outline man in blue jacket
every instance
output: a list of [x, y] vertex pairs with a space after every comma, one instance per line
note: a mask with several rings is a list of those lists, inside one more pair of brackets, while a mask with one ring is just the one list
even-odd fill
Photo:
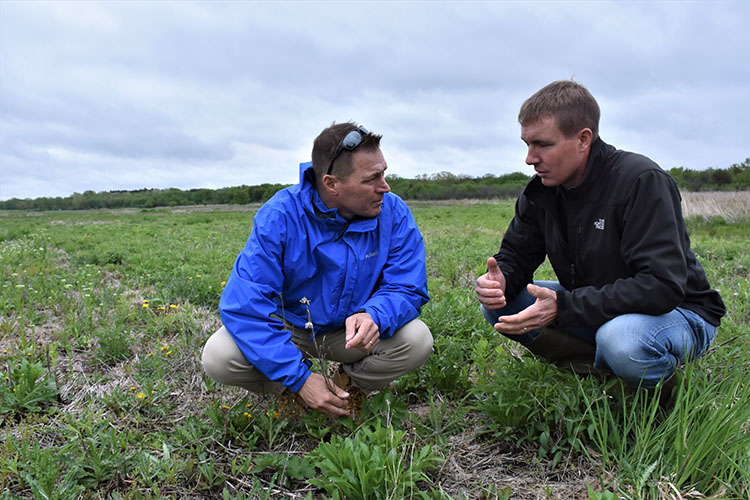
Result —
[[[205, 373], [220, 383], [242, 387], [254, 392], [280, 394], [287, 390], [297, 394], [309, 407], [334, 416], [347, 416], [351, 391], [361, 391], [365, 394], [382, 389], [401, 375], [421, 367], [431, 354], [433, 341], [429, 328], [417, 317], [428, 298], [423, 238], [407, 205], [391, 191], [384, 177], [387, 165], [379, 146], [381, 137], [351, 122], [331, 125], [314, 140], [311, 162], [301, 164], [300, 183], [277, 193], [257, 211], [249, 239], [237, 259], [220, 300], [219, 309], [223, 327], [208, 339], [202, 354]], [[322, 374], [311, 372], [309, 358], [319, 358], [341, 363], [340, 370], [348, 376], [350, 387], [338, 387]]]
[[[526, 161], [536, 172], [516, 202], [516, 211], [497, 253], [488, 259], [488, 272], [477, 280], [476, 291], [484, 317], [500, 332], [560, 366], [584, 373], [594, 368], [613, 372], [629, 384], [653, 387], [670, 376], [678, 365], [703, 355], [713, 341], [725, 308], [717, 290], [712, 290], [702, 267], [691, 249], [676, 182], [646, 156], [614, 149], [598, 136], [599, 105], [586, 88], [574, 81], [557, 81], [543, 87], [523, 104], [520, 111], [521, 136], [528, 147]], [[533, 281], [533, 273], [548, 257], [558, 281]]]

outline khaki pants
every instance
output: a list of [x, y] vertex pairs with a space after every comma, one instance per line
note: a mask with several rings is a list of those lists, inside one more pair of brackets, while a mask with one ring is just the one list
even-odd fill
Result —
[[[391, 338], [382, 338], [368, 354], [354, 348], [345, 349], [345, 328], [316, 336], [311, 343], [308, 332], [284, 322], [285, 327], [292, 332], [292, 340], [306, 358], [317, 358], [340, 362], [354, 384], [365, 392], [381, 390], [398, 377], [422, 366], [432, 352], [433, 340], [430, 330], [420, 319], [414, 319], [395, 332]], [[213, 379], [222, 384], [242, 387], [252, 392], [279, 394], [286, 388], [282, 384], [270, 380], [247, 361], [224, 326], [209, 338], [203, 349], [202, 360], [204, 370]]]

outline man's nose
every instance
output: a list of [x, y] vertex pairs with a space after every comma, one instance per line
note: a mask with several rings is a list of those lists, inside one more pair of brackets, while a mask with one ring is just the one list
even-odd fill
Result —
[[525, 162], [526, 164], [531, 165], [538, 163], [539, 163], [539, 159], [537, 154], [534, 152], [533, 148], [529, 147], [528, 150]]

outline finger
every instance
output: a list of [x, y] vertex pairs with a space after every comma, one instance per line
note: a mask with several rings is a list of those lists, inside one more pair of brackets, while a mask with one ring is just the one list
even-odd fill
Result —
[[352, 337], [356, 334], [357, 326], [357, 319], [355, 316], [351, 316], [345, 319], [345, 339], [347, 343], [347, 347]]
[[366, 353], [370, 352], [379, 342], [379, 338], [378, 337], [374, 337], [367, 341], [363, 342], [363, 344], [361, 345], [356, 346], [356, 348]]
[[519, 313], [519, 314], [503, 316], [499, 317], [497, 322], [494, 326], [496, 330], [502, 333], [513, 335], [520, 335], [532, 330], [532, 321], [528, 314]]
[[329, 404], [318, 409], [321, 411], [333, 417], [340, 416], [348, 416], [349, 412], [344, 407], [340, 407], [333, 404]]
[[361, 323], [356, 333], [347, 343], [346, 348], [361, 346], [365, 346], [369, 341], [378, 336], [378, 329], [374, 322], [368, 322], [370, 321]]
[[497, 262], [495, 258], [494, 257], [490, 257], [487, 261], [487, 265], [488, 273], [490, 277], [494, 277], [500, 275], [501, 271]]
[[487, 294], [495, 294], [502, 293], [501, 283], [497, 281], [487, 278], [487, 275], [484, 275], [476, 280], [476, 285], [475, 289], [479, 293], [480, 290]]

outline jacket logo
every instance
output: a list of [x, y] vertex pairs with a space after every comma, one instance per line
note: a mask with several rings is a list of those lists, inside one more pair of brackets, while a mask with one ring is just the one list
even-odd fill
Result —
[[375, 252], [368, 253], [365, 255], [365, 259], [367, 259], [378, 255], [379, 253], [379, 251], [373, 251]]
[[594, 225], [595, 229], [603, 231], [605, 228], [605, 219], [603, 218], [601, 218], [594, 222]]

